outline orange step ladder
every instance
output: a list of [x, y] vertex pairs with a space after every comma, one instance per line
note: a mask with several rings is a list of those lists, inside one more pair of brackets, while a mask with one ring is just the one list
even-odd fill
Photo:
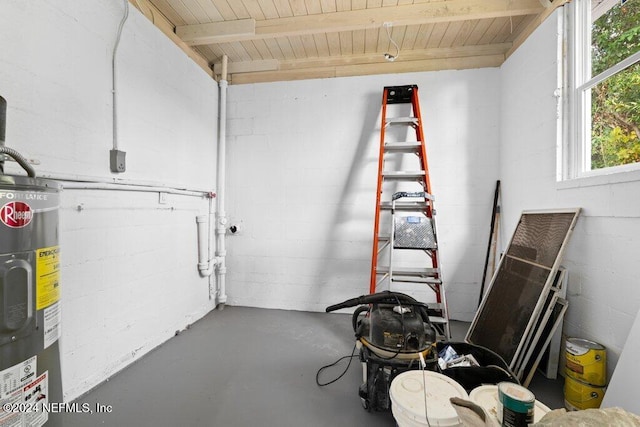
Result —
[[[423, 126], [420, 111], [417, 85], [385, 87], [383, 93], [377, 189], [370, 284], [370, 294], [386, 290], [405, 292], [417, 297], [416, 293], [421, 293], [430, 288], [435, 294], [435, 302], [428, 302], [430, 320], [438, 332], [440, 339], [451, 339], [445, 294], [440, 266], [435, 220], [434, 198], [431, 189]], [[387, 114], [400, 113], [401, 117], [388, 118]], [[415, 132], [415, 138], [410, 135]]]

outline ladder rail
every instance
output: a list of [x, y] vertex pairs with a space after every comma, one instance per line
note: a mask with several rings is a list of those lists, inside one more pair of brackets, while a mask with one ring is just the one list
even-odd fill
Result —
[[386, 130], [386, 110], [387, 106], [386, 101], [388, 93], [388, 89], [384, 87], [382, 101], [381, 126], [378, 162], [378, 175], [376, 191], [376, 203], [373, 242], [372, 259], [370, 279], [370, 293], [372, 294], [376, 292], [377, 282], [376, 276], [378, 255], [379, 220], [381, 208], [381, 202], [383, 178], [381, 171], [383, 170], [384, 160], [385, 128]]
[[[414, 89], [414, 95], [411, 99], [411, 102], [414, 114], [420, 121], [419, 126], [415, 126], [416, 139], [421, 142], [421, 148], [420, 146], [421, 156], [422, 170], [425, 171], [425, 186], [424, 191], [429, 194], [432, 194], [427, 155], [426, 148], [426, 141], [424, 136], [424, 132], [422, 124], [422, 117], [419, 104], [419, 94], [417, 85]], [[433, 213], [431, 204], [428, 204], [427, 208], [428, 214], [427, 216], [431, 217]]]

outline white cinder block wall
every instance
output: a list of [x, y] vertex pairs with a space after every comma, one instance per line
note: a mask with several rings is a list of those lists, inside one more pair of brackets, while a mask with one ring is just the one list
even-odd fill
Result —
[[328, 305], [368, 293], [380, 128], [381, 97], [384, 86], [418, 84], [434, 195], [436, 199], [438, 234], [441, 246], [441, 261], [451, 316], [456, 319], [471, 320], [477, 306], [479, 287], [488, 237], [493, 193], [499, 170], [499, 69], [437, 72], [229, 86], [228, 167], [228, 212], [232, 223], [242, 223], [241, 232], [228, 238], [228, 285], [229, 304], [287, 309], [322, 311]]
[[581, 179], [561, 183], [556, 182], [556, 99], [553, 94], [557, 86], [557, 26], [562, 12], [556, 12], [507, 61], [501, 68], [501, 92], [502, 96], [500, 170], [503, 187], [503, 236], [510, 237], [522, 210], [544, 208], [579, 207], [583, 208], [563, 262], [569, 273], [568, 299], [569, 305], [564, 328], [565, 335], [595, 340], [608, 348], [609, 374], [614, 368], [640, 305], [640, 289], [638, 285], [636, 267], [640, 250], [640, 181], [611, 183], [612, 177]]
[[[0, 3], [0, 94], [8, 100], [7, 145], [40, 162], [36, 169], [40, 176], [69, 176], [100, 181], [123, 180], [128, 183], [198, 190], [215, 190], [217, 84], [132, 6], [118, 52], [120, 149], [127, 152], [127, 172], [116, 176], [109, 172], [109, 151], [112, 145], [111, 55], [124, 7], [122, 1], [110, 0], [21, 1], [7, 0]], [[145, 354], [212, 309], [208, 279], [200, 278], [197, 269], [196, 215], [208, 213], [208, 199], [168, 193], [166, 204], [159, 204], [159, 192], [134, 192], [64, 189], [60, 209], [60, 239], [62, 262], [62, 367], [65, 400], [71, 400]], [[15, 166], [7, 163], [7, 172], [22, 173]]]
[[[436, 204], [442, 263], [452, 317], [470, 321], [476, 308], [495, 180], [503, 180], [503, 237], [508, 238], [522, 209], [580, 206], [584, 209], [565, 258], [570, 277], [566, 334], [598, 340], [609, 348], [612, 369], [640, 304], [633, 278], [640, 228], [637, 181], [606, 183], [606, 179], [556, 183], [556, 40], [557, 16], [553, 16], [500, 68], [229, 86], [228, 207], [231, 223], [241, 225], [239, 234], [228, 237], [228, 304], [303, 310], [323, 310], [327, 305], [368, 292], [381, 92], [384, 85], [419, 84]], [[108, 171], [108, 152], [111, 146], [111, 53], [122, 12], [122, 2], [93, 0], [0, 1], [0, 94], [8, 100], [7, 145], [42, 163], [36, 167], [41, 176], [66, 176], [100, 181], [118, 179], [128, 182], [197, 190], [214, 190], [217, 85], [132, 7], [119, 49], [120, 148], [127, 152], [127, 173], [115, 177]], [[200, 197], [169, 194], [166, 205], [158, 203], [158, 193], [66, 189], [61, 196], [61, 224], [63, 311], [62, 357], [65, 398], [69, 401], [127, 365], [212, 309], [209, 281], [197, 275], [195, 215], [207, 213], [208, 201]], [[20, 173], [12, 164], [7, 171]]]

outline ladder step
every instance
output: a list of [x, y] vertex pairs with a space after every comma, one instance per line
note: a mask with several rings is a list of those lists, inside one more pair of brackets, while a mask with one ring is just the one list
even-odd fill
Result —
[[398, 124], [411, 125], [418, 125], [419, 121], [419, 118], [415, 117], [397, 117], [395, 118], [387, 118], [385, 121], [386, 125], [394, 125]]
[[[432, 251], [437, 250], [437, 244], [431, 243], [432, 246], [426, 247], [406, 247], [394, 246], [394, 250], [418, 250], [423, 251], [427, 250]], [[379, 243], [381, 243], [385, 246], [381, 246], [380, 249], [381, 250], [387, 247], [390, 243], [390, 235], [379, 235], [377, 239]]]
[[[426, 268], [404, 267], [394, 267], [393, 272], [395, 276], [423, 277], [433, 277], [439, 274], [440, 270], [437, 268]], [[385, 274], [389, 272], [389, 266], [380, 266], [376, 269], [378, 274]]]
[[386, 152], [403, 153], [414, 153], [420, 150], [423, 144], [419, 141], [411, 141], [409, 142], [385, 142], [384, 148]]
[[427, 284], [430, 285], [442, 285], [442, 280], [437, 278], [429, 277], [422, 277], [406, 276], [406, 279], [399, 274], [395, 274], [395, 268], [394, 270], [394, 274], [391, 280], [392, 282], [403, 283]]
[[425, 179], [426, 175], [425, 171], [383, 171], [382, 174], [383, 178], [389, 180], [416, 180]]
[[[410, 201], [412, 202], [406, 201], [408, 202], [395, 202], [395, 209], [398, 211], [422, 211], [428, 207], [429, 203], [424, 201]], [[383, 210], [390, 210], [393, 204], [389, 201], [382, 201], [379, 207]]]
[[429, 319], [431, 323], [442, 324], [447, 324], [448, 322], [448, 320], [443, 317], [437, 316], [429, 316]]

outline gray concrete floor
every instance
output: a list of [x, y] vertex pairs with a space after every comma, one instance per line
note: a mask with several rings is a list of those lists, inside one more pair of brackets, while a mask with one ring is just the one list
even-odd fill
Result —
[[[113, 406], [111, 413], [63, 414], [64, 427], [121, 426], [203, 426], [257, 427], [262, 426], [395, 426], [391, 413], [369, 413], [363, 409], [357, 391], [362, 379], [362, 372], [356, 357], [343, 379], [324, 387], [317, 387], [315, 377], [319, 368], [351, 353], [354, 341], [350, 315], [300, 312], [226, 306], [225, 310], [215, 310], [183, 332], [109, 380], [77, 400], [79, 404], [88, 403], [92, 409], [97, 404]], [[552, 408], [562, 407], [562, 382], [536, 377], [530, 388], [539, 400]], [[454, 339], [462, 340], [469, 324], [452, 321]], [[346, 366], [346, 359], [332, 371], [327, 371], [323, 378], [328, 380], [338, 375]]]

